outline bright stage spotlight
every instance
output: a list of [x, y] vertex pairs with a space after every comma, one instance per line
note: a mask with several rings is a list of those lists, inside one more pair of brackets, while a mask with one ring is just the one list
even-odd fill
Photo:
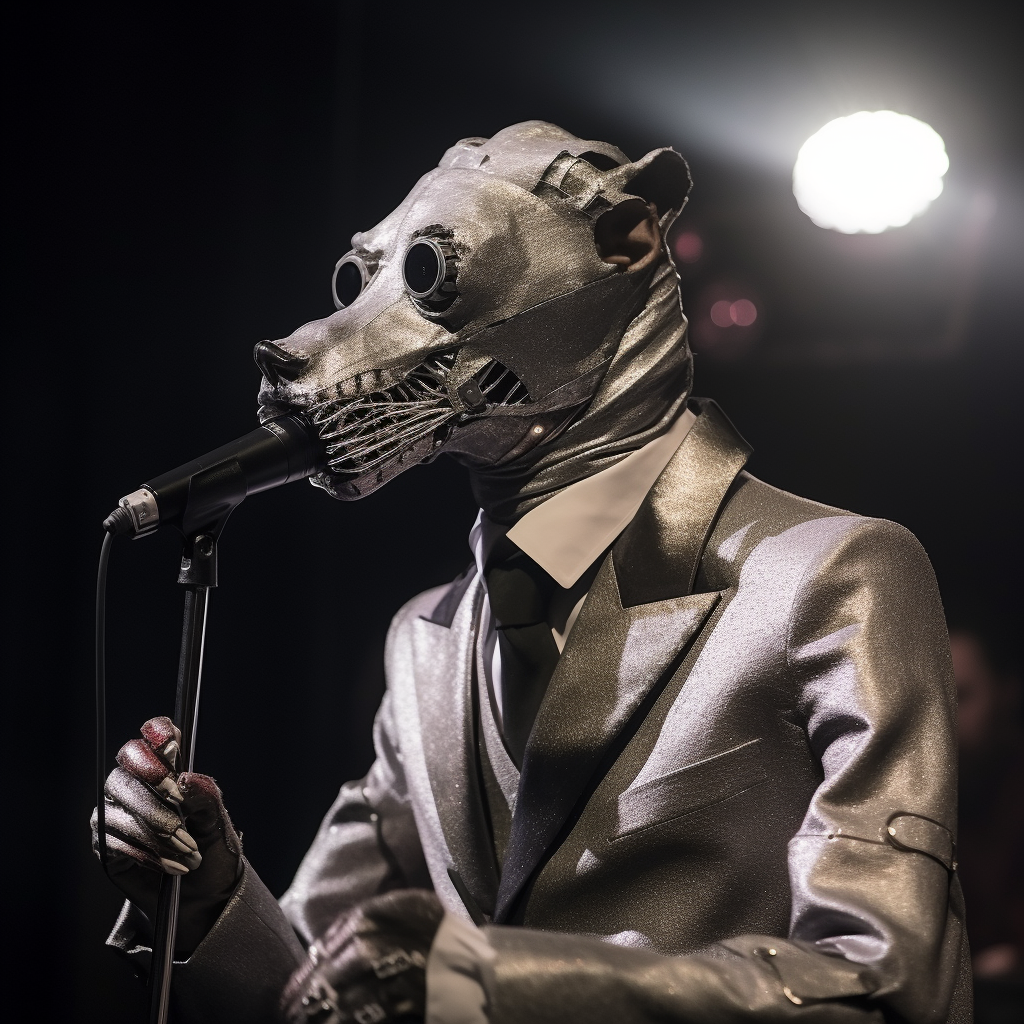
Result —
[[793, 172], [793, 190], [799, 207], [817, 225], [846, 233], [877, 233], [906, 224], [914, 217], [923, 213], [943, 189], [942, 177], [950, 166], [942, 138], [928, 125], [912, 117], [889, 111], [861, 112], [832, 120], [808, 139], [800, 149]]

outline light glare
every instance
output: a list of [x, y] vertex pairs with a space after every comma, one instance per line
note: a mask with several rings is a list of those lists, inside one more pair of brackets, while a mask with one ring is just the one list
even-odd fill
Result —
[[799, 151], [793, 174], [793, 191], [800, 209], [817, 225], [846, 233], [877, 233], [907, 224], [913, 217], [922, 214], [943, 189], [942, 177], [950, 166], [942, 138], [927, 124], [912, 117], [890, 111], [860, 112], [831, 121], [806, 141]]

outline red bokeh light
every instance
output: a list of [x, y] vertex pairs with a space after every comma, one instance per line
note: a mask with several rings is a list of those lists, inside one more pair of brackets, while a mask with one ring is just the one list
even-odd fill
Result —
[[732, 322], [738, 326], [745, 327], [752, 325], [755, 321], [757, 317], [757, 310], [753, 302], [747, 299], [740, 299], [730, 304], [729, 313]]
[[730, 312], [732, 304], [727, 300], [719, 300], [712, 305], [710, 313], [711, 320], [716, 326], [724, 328], [731, 326], [733, 322], [731, 318]]
[[673, 254], [679, 262], [691, 264], [699, 260], [703, 252], [704, 245], [700, 236], [693, 232], [685, 232], [676, 236], [673, 245]]
[[710, 318], [717, 327], [726, 328], [734, 325], [742, 327], [752, 326], [757, 317], [757, 310], [753, 302], [747, 299], [740, 299], [735, 301], [719, 300], [712, 305], [710, 312]]
[[720, 278], [709, 282], [688, 304], [691, 318], [691, 343], [695, 352], [705, 354], [717, 361], [729, 361], [741, 359], [750, 354], [763, 336], [766, 323], [767, 313], [752, 283], [741, 279]]

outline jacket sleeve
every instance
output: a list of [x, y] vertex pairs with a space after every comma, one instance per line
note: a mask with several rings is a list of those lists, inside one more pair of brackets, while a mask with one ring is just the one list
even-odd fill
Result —
[[[306, 949], [341, 915], [362, 900], [392, 888], [430, 885], [406, 793], [400, 755], [394, 742], [389, 698], [385, 696], [374, 725], [376, 760], [364, 780], [345, 784], [322, 824], [288, 891], [279, 904], [247, 862], [236, 890], [212, 929], [187, 961], [175, 963], [172, 976], [172, 998], [177, 1020], [187, 1024], [216, 1020], [225, 1024], [277, 1024], [279, 996], [293, 971], [306, 957]], [[131, 961], [140, 975], [148, 972], [150, 955], [149, 921], [128, 902], [107, 943]]]
[[390, 695], [386, 693], [374, 724], [375, 761], [364, 780], [345, 784], [325, 817], [290, 886], [280, 902], [284, 912], [307, 947], [339, 917], [364, 900], [392, 889], [411, 887], [432, 888], [406, 787], [401, 752], [397, 743]]
[[480, 958], [478, 970], [492, 1024], [572, 1024], [600, 1020], [639, 1022], [802, 1021], [970, 1021], [970, 978], [960, 890], [955, 874], [956, 767], [954, 741], [955, 698], [942, 610], [931, 566], [915, 538], [899, 526], [875, 520], [855, 520], [842, 539], [808, 556], [801, 583], [793, 595], [786, 642], [792, 715], [802, 723], [823, 777], [787, 853], [793, 905], [788, 936], [739, 935], [693, 955], [672, 957], [591, 938], [502, 927], [484, 930], [494, 956]]

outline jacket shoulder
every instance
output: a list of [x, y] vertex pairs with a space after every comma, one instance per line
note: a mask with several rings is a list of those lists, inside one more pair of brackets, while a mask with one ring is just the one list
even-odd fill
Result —
[[[801, 562], [808, 568], [814, 563], [830, 562], [858, 548], [861, 557], [881, 565], [912, 564], [932, 570], [919, 541], [908, 529], [892, 521], [860, 515], [789, 493], [742, 471], [737, 478], [721, 508], [704, 550], [699, 579], [708, 589], [721, 589], [735, 585], [748, 556], [756, 549], [765, 554], [773, 551], [788, 563]], [[779, 538], [779, 543], [766, 546], [763, 542]]]
[[418, 619], [423, 619], [441, 626], [450, 627], [459, 606], [476, 574], [476, 565], [471, 563], [452, 582], [422, 592], [406, 602], [393, 617], [390, 632], [397, 633], [406, 630], [410, 623]]

